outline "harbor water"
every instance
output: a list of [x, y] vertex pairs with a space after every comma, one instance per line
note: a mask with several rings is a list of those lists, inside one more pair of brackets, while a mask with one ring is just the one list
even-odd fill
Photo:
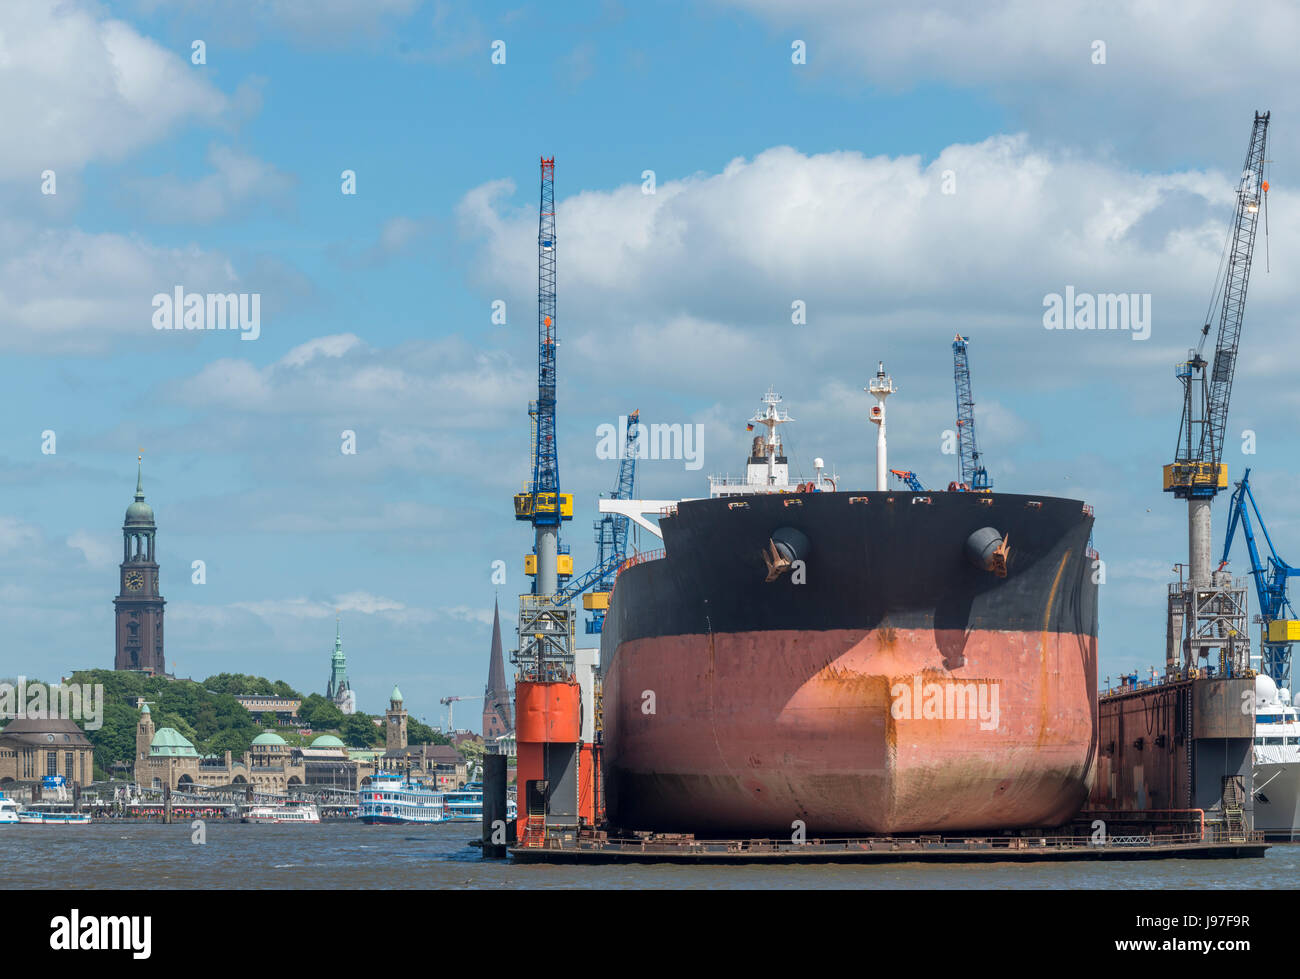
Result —
[[1028, 864], [955, 864], [724, 866], [623, 865], [583, 866], [516, 865], [509, 861], [484, 860], [470, 843], [479, 828], [473, 823], [381, 826], [339, 821], [305, 826], [207, 822], [204, 828], [205, 843], [192, 842], [196, 832], [187, 821], [170, 825], [108, 821], [81, 827], [0, 826], [0, 835], [12, 856], [0, 870], [0, 888], [7, 890], [48, 889], [418, 889], [440, 888], [719, 889], [1142, 889], [1291, 888], [1300, 873], [1300, 845], [1274, 845], [1261, 860], [1186, 859]]

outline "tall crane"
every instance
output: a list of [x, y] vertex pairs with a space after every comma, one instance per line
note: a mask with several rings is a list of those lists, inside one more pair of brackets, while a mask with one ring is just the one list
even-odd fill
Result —
[[463, 696], [451, 696], [440, 698], [440, 704], [448, 707], [448, 723], [449, 733], [455, 733], [453, 714], [455, 702], [473, 700], [479, 700], [483, 699], [483, 695], [467, 695]]
[[[1227, 487], [1227, 465], [1221, 461], [1232, 382], [1234, 376], [1260, 208], [1265, 204], [1268, 185], [1263, 176], [1270, 113], [1256, 111], [1243, 170], [1236, 186], [1234, 216], [1197, 345], [1175, 371], [1182, 388], [1183, 404], [1174, 462], [1163, 467], [1163, 490], [1188, 503], [1188, 581], [1169, 591], [1166, 672], [1198, 669], [1201, 661], [1217, 650], [1221, 671], [1232, 676], [1250, 668], [1245, 589], [1234, 584], [1226, 574], [1215, 574], [1212, 569], [1211, 504], [1219, 492]], [[1219, 307], [1218, 332], [1211, 362], [1204, 355], [1216, 301]]]
[[[556, 599], [562, 601], [567, 601], [585, 592], [583, 599], [584, 608], [593, 613], [586, 625], [587, 634], [600, 634], [619, 566], [626, 560], [627, 542], [630, 520], [623, 514], [604, 514], [594, 525], [598, 561], [593, 568], [567, 583]], [[633, 499], [637, 451], [641, 429], [638, 410], [627, 416], [627, 428], [622, 447], [617, 483], [609, 499]]]
[[960, 471], [958, 483], [949, 489], [989, 492], [992, 485], [977, 446], [973, 408], [974, 407], [968, 353], [969, 338], [957, 334], [953, 342], [954, 371], [957, 411], [958, 416], [956, 421]]
[[558, 542], [561, 522], [572, 519], [572, 493], [561, 493], [556, 438], [556, 235], [554, 185], [554, 158], [542, 157], [538, 243], [538, 396], [530, 405], [532, 484], [514, 497], [515, 519], [530, 522], [534, 529], [533, 553], [525, 557], [525, 571], [534, 577], [530, 595], [521, 595], [518, 623], [519, 648], [511, 654], [523, 677], [534, 680], [570, 675], [573, 667], [573, 608], [556, 597], [563, 580], [572, 574], [572, 558]]
[[[1243, 171], [1237, 183], [1234, 219], [1228, 241], [1197, 346], [1175, 370], [1183, 390], [1183, 408], [1174, 462], [1164, 467], [1164, 490], [1189, 503], [1189, 568], [1193, 586], [1207, 587], [1211, 577], [1211, 503], [1220, 490], [1227, 488], [1227, 465], [1221, 462], [1227, 415], [1239, 344], [1260, 207], [1268, 187], [1263, 175], [1270, 112], [1256, 112]], [[1220, 295], [1218, 332], [1212, 363], [1202, 355], [1211, 329], [1210, 313]]]
[[561, 493], [556, 438], [556, 243], [554, 192], [554, 158], [542, 157], [538, 244], [538, 395], [529, 412], [532, 418], [532, 476], [530, 489], [515, 496], [515, 519], [530, 522], [536, 531], [533, 560], [527, 564], [534, 576], [533, 595], [548, 596], [556, 594], [559, 576], [567, 576], [561, 564], [571, 573], [571, 560], [562, 563], [559, 542], [559, 529], [562, 521], [572, 519], [572, 494]]
[[[1247, 467], [1231, 498], [1228, 528], [1220, 568], [1227, 564], [1236, 531], [1239, 525], [1245, 539], [1260, 607], [1261, 631], [1261, 670], [1274, 679], [1280, 689], [1290, 689], [1290, 657], [1292, 641], [1300, 637], [1300, 623], [1287, 595], [1287, 585], [1290, 578], [1300, 576], [1300, 569], [1292, 567], [1278, 556], [1249, 484], [1250, 471]], [[1252, 509], [1270, 553], [1266, 564], [1261, 560], [1250, 515]]]

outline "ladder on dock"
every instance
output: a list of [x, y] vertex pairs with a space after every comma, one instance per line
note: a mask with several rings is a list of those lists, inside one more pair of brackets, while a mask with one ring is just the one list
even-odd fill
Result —
[[1243, 809], [1244, 801], [1244, 790], [1240, 776], [1226, 776], [1224, 780], [1223, 793], [1223, 809], [1229, 842], [1235, 843], [1246, 842], [1247, 834]]

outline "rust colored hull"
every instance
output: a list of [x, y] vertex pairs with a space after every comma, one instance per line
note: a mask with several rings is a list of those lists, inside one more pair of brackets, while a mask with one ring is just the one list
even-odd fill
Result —
[[[621, 829], [790, 836], [801, 820], [808, 834], [950, 832], [1058, 825], [1073, 817], [1087, 799], [1095, 756], [1097, 654], [1096, 595], [1085, 546], [1092, 519], [1077, 502], [1006, 496], [984, 504], [970, 494], [934, 494], [935, 503], [911, 505], [911, 494], [890, 494], [887, 506], [847, 506], [846, 494], [817, 494], [796, 510], [779, 499], [756, 499], [739, 514], [703, 500], [680, 505], [678, 515], [663, 519], [667, 557], [627, 568], [618, 578], [602, 638], [605, 788], [611, 825]], [[805, 584], [766, 582], [761, 547], [777, 526], [794, 525], [812, 541]], [[961, 544], [970, 532], [987, 524], [1008, 534], [1012, 550], [1006, 579], [977, 570], [961, 560]]]

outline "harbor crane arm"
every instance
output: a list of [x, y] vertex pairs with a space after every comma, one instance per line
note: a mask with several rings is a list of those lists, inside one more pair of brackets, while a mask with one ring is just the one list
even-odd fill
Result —
[[954, 375], [958, 416], [956, 422], [960, 472], [958, 488], [964, 487], [975, 492], [989, 492], [992, 486], [991, 480], [982, 462], [976, 439], [973, 397], [969, 365], [968, 348], [969, 338], [958, 334], [953, 341]]

